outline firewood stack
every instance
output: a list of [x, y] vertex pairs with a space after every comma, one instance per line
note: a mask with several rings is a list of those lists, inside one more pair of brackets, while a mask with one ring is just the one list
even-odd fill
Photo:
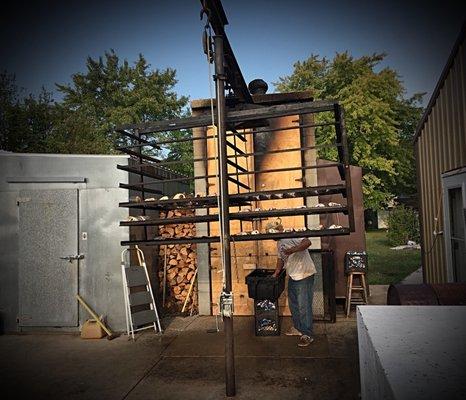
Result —
[[[195, 282], [190, 294], [189, 291], [190, 287], [194, 280], [197, 266], [196, 247], [196, 243], [191, 244], [163, 245], [159, 249], [160, 262], [159, 277], [161, 292], [164, 284], [163, 277], [164, 266], [166, 261], [166, 308], [174, 312], [180, 312], [189, 292], [189, 298], [186, 309], [192, 313], [197, 311], [198, 298], [197, 293], [197, 282]], [[174, 237], [176, 238], [196, 235], [196, 231], [195, 224], [191, 223], [175, 224], [163, 225], [159, 227], [159, 235], [165, 238]], [[174, 210], [160, 213], [160, 218], [178, 218], [184, 216], [194, 216], [194, 210]]]

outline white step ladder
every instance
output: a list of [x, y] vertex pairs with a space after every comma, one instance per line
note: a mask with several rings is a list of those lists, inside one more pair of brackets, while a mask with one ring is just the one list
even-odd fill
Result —
[[[143, 252], [137, 245], [133, 248], [129, 248], [122, 251], [121, 256], [121, 265], [123, 288], [125, 300], [125, 308], [127, 332], [128, 336], [131, 334], [133, 341], [135, 332], [153, 328], [155, 332], [162, 333], [161, 325], [151, 286], [149, 277]], [[140, 265], [131, 266], [131, 250], [135, 250]], [[138, 306], [147, 306], [149, 307], [141, 311], [133, 311], [132, 308]], [[135, 287], [145, 287], [145, 290], [139, 290]]]

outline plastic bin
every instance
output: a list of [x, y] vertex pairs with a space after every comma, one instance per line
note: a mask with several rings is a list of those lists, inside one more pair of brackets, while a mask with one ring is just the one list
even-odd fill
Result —
[[254, 300], [255, 322], [255, 336], [280, 336], [280, 326], [279, 309], [278, 300]]
[[270, 269], [256, 269], [247, 276], [245, 280], [248, 287], [248, 296], [256, 300], [271, 300], [273, 301], [279, 298], [285, 287], [285, 276], [286, 272], [283, 268], [279, 275], [276, 279], [271, 277], [274, 271]]
[[365, 251], [361, 252], [357, 251], [349, 251], [345, 253], [344, 262], [344, 269], [346, 274], [349, 274], [351, 272], [367, 272], [367, 268], [368, 262], [367, 254]]

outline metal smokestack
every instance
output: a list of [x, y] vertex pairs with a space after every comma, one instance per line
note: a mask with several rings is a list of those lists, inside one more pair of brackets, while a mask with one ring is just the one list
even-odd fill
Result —
[[[254, 79], [248, 84], [248, 88], [252, 96], [253, 95], [265, 95], [268, 89], [268, 84], [264, 80], [260, 79]], [[263, 132], [265, 133], [258, 133], [254, 135], [254, 146], [255, 152], [264, 152], [267, 150], [268, 142], [270, 138], [270, 133]], [[260, 171], [262, 156], [256, 156], [255, 161], [256, 169]], [[267, 131], [267, 128], [259, 128], [258, 131], [263, 130]]]
[[253, 95], [264, 94], [266, 94], [268, 87], [267, 83], [264, 80], [260, 79], [253, 79], [248, 85], [249, 92]]

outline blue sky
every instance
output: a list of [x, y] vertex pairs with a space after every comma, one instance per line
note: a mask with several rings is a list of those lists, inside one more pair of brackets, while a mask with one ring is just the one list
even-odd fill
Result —
[[[356, 57], [377, 52], [384, 52], [388, 54], [383, 66], [390, 66], [399, 72], [409, 95], [418, 92], [432, 92], [452, 47], [466, 13], [464, 3], [449, 1], [428, 2], [414, 1], [302, 1], [222, 0], [230, 24], [225, 27], [246, 81], [261, 77], [269, 83], [269, 92], [273, 91], [273, 83], [280, 76], [291, 74], [294, 61], [305, 59], [312, 53], [332, 58], [335, 53], [347, 50]], [[72, 73], [85, 70], [86, 56], [98, 57], [111, 48], [122, 58], [134, 61], [139, 53], [143, 53], [154, 68], [175, 67], [179, 81], [175, 91], [192, 99], [209, 97], [207, 65], [202, 51], [201, 36], [203, 25], [199, 18], [200, 4], [198, 0], [144, 1], [83, 1], [77, 2], [39, 1], [28, 3], [17, 1], [15, 7], [1, 16], [1, 51], [0, 68], [16, 74], [18, 84], [28, 92], [37, 93], [43, 85], [50, 91], [55, 91], [54, 83], [68, 83]]]

